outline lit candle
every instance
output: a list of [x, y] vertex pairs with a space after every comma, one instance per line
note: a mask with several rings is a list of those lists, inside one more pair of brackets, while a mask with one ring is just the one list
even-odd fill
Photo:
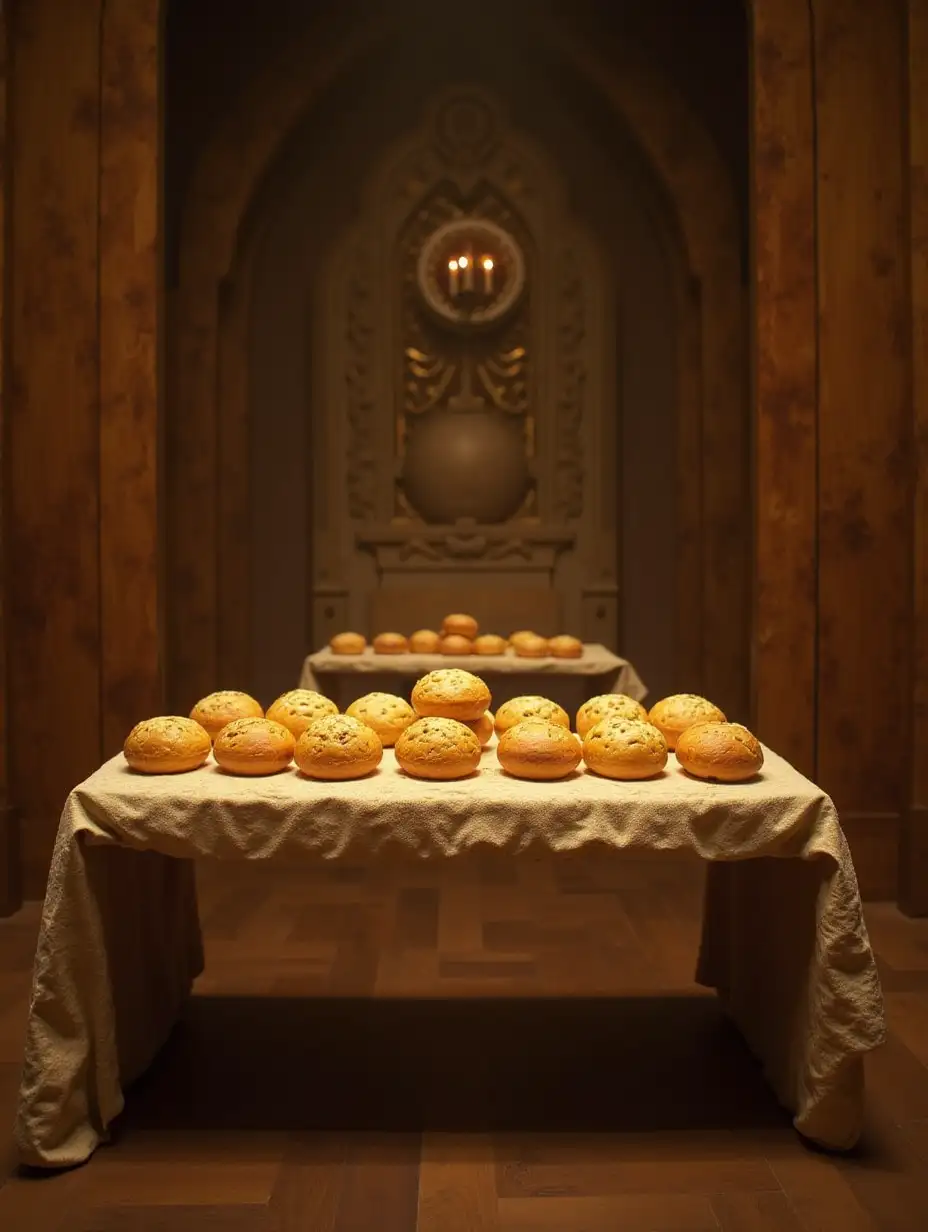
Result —
[[459, 262], [455, 258], [448, 261], [449, 277], [449, 289], [451, 297], [456, 297], [459, 292]]
[[463, 290], [468, 291], [473, 291], [473, 261], [466, 255], [459, 258], [459, 266], [463, 273]]
[[494, 263], [491, 257], [487, 256], [482, 259], [483, 276], [484, 294], [488, 296], [493, 295], [493, 279]]

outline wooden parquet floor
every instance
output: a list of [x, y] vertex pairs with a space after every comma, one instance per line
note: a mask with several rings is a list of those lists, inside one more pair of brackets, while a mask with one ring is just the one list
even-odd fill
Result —
[[[385, 869], [334, 868], [327, 874], [266, 866], [204, 867], [200, 891], [208, 964], [184, 1020], [149, 1073], [132, 1090], [114, 1140], [85, 1167], [47, 1178], [17, 1174], [7, 1129], [0, 1130], [0, 1229], [4, 1232], [669, 1232], [927, 1232], [928, 1212], [928, 921], [908, 921], [888, 904], [867, 909], [889, 1005], [891, 1040], [868, 1064], [869, 1122], [865, 1140], [852, 1157], [834, 1158], [803, 1148], [713, 997], [691, 983], [699, 929], [701, 869], [667, 860], [590, 862], [579, 857], [561, 864], [491, 860]], [[0, 925], [0, 1120], [11, 1124], [38, 910], [35, 904]]]

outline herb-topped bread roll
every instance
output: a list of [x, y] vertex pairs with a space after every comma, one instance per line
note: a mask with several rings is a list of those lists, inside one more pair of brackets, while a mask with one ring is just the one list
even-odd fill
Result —
[[572, 659], [581, 658], [583, 653], [583, 644], [578, 638], [568, 635], [558, 635], [548, 641], [548, 652], [553, 658]]
[[218, 765], [228, 773], [243, 776], [260, 776], [278, 773], [289, 766], [293, 758], [295, 742], [292, 734], [284, 725], [264, 718], [252, 717], [234, 720], [220, 731], [214, 740], [213, 755]]
[[188, 772], [201, 767], [210, 754], [211, 742], [208, 732], [192, 719], [179, 716], [161, 716], [139, 722], [125, 740], [123, 752], [127, 763], [135, 771], [151, 774], [170, 774]]
[[539, 719], [529, 719], [516, 724], [504, 732], [497, 747], [497, 757], [503, 769], [515, 777], [536, 780], [554, 780], [566, 777], [576, 769], [581, 759], [581, 747], [578, 737], [561, 724]]
[[492, 712], [486, 711], [478, 720], [470, 720], [464, 721], [466, 726], [474, 732], [480, 742], [481, 746], [485, 748], [494, 734], [494, 716]]
[[405, 636], [394, 632], [385, 632], [377, 635], [373, 640], [373, 649], [376, 654], [399, 654], [406, 653], [408, 649], [408, 641]]
[[442, 635], [432, 630], [424, 629], [415, 631], [409, 638], [409, 650], [414, 653], [425, 654], [433, 654], [438, 653]]
[[633, 781], [654, 777], [664, 769], [668, 758], [667, 744], [659, 730], [648, 722], [614, 715], [605, 718], [588, 730], [583, 742], [582, 750], [585, 763], [591, 771], [606, 778]]
[[312, 723], [325, 716], [338, 713], [338, 708], [334, 702], [317, 692], [299, 688], [287, 692], [279, 697], [268, 709], [266, 717], [287, 727], [296, 740]]
[[468, 638], [462, 635], [450, 634], [441, 638], [439, 645], [439, 653], [446, 656], [458, 656], [469, 655], [473, 653], [474, 643]]
[[517, 657], [530, 658], [540, 658], [549, 656], [549, 644], [548, 640], [538, 635], [526, 635], [513, 644], [513, 648]]
[[646, 709], [638, 702], [624, 694], [607, 694], [593, 697], [581, 706], [576, 715], [576, 730], [582, 740], [590, 729], [605, 718], [614, 717], [646, 721], [648, 717]]
[[689, 774], [702, 779], [733, 783], [749, 780], [758, 774], [764, 763], [763, 751], [756, 737], [745, 727], [739, 724], [724, 722], [695, 723], [681, 734], [677, 742], [676, 755], [678, 763]]
[[507, 648], [507, 641], [500, 636], [493, 634], [486, 634], [475, 638], [473, 645], [473, 653], [477, 655], [496, 656], [504, 654]]
[[527, 695], [514, 698], [502, 704], [495, 713], [495, 729], [498, 736], [516, 724], [529, 719], [539, 719], [557, 724], [569, 730], [570, 725], [569, 716], [558, 704], [543, 697], [534, 695]]
[[205, 729], [214, 740], [217, 735], [228, 723], [241, 718], [264, 718], [264, 711], [260, 704], [248, 694], [240, 691], [225, 690], [212, 693], [200, 700], [191, 711], [189, 717]]
[[676, 694], [659, 700], [650, 710], [648, 720], [661, 731], [671, 752], [675, 749], [679, 736], [689, 727], [699, 722], [726, 722], [726, 717], [721, 710], [705, 698], [695, 694]]
[[491, 693], [485, 682], [473, 674], [462, 669], [438, 669], [423, 676], [413, 688], [411, 698], [413, 707], [418, 715], [464, 720], [478, 720], [491, 706]]
[[472, 641], [476, 638], [478, 631], [478, 621], [472, 616], [461, 613], [454, 613], [445, 617], [442, 624], [442, 635], [459, 635]]
[[361, 778], [373, 772], [380, 764], [383, 754], [382, 741], [373, 729], [349, 715], [333, 715], [320, 719], [303, 733], [296, 745], [295, 760], [300, 771], [307, 777], [329, 781], [343, 781]]
[[383, 747], [392, 747], [398, 737], [415, 719], [416, 715], [411, 706], [401, 697], [382, 692], [372, 692], [351, 703], [346, 709], [346, 714], [365, 724], [378, 734]]
[[346, 631], [335, 635], [330, 639], [329, 646], [333, 654], [344, 655], [359, 655], [363, 653], [367, 645], [366, 640], [362, 635], [355, 632]]
[[450, 780], [463, 778], [473, 773], [479, 765], [482, 750], [478, 738], [465, 724], [454, 719], [435, 717], [419, 718], [405, 730], [397, 741], [395, 748], [396, 760], [401, 769], [412, 777], [434, 780]]

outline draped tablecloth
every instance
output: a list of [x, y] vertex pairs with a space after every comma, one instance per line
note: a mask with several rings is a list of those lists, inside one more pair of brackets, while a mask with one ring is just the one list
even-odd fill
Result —
[[829, 1148], [850, 1148], [861, 1133], [863, 1106], [863, 1055], [884, 1040], [882, 995], [849, 851], [831, 800], [769, 750], [762, 776], [742, 786], [706, 784], [687, 777], [672, 758], [660, 779], [620, 784], [582, 772], [558, 783], [516, 781], [502, 772], [491, 748], [476, 775], [451, 784], [415, 781], [398, 770], [391, 750], [376, 773], [361, 781], [333, 785], [309, 781], [292, 769], [265, 780], [230, 777], [212, 763], [187, 775], [149, 777], [131, 773], [120, 754], [71, 792], [58, 829], [38, 943], [15, 1135], [23, 1163], [44, 1167], [70, 1166], [87, 1160], [123, 1107], [123, 1088], [147, 1067], [168, 1035], [203, 964], [193, 858], [305, 861], [372, 860], [389, 855], [442, 861], [484, 844], [509, 852], [569, 852], [591, 846], [691, 853], [710, 861], [697, 980], [717, 990], [801, 1134]]

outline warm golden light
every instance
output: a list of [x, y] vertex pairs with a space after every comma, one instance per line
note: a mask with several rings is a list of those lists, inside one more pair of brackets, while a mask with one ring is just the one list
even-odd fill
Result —
[[494, 262], [492, 258], [488, 256], [483, 258], [482, 266], [485, 271], [492, 271], [494, 267]]
[[458, 260], [458, 266], [463, 270], [467, 270], [469, 263], [469, 258], [466, 256], [461, 256]]
[[459, 269], [459, 264], [457, 260], [451, 259], [448, 263], [448, 268], [450, 272], [455, 272]]

